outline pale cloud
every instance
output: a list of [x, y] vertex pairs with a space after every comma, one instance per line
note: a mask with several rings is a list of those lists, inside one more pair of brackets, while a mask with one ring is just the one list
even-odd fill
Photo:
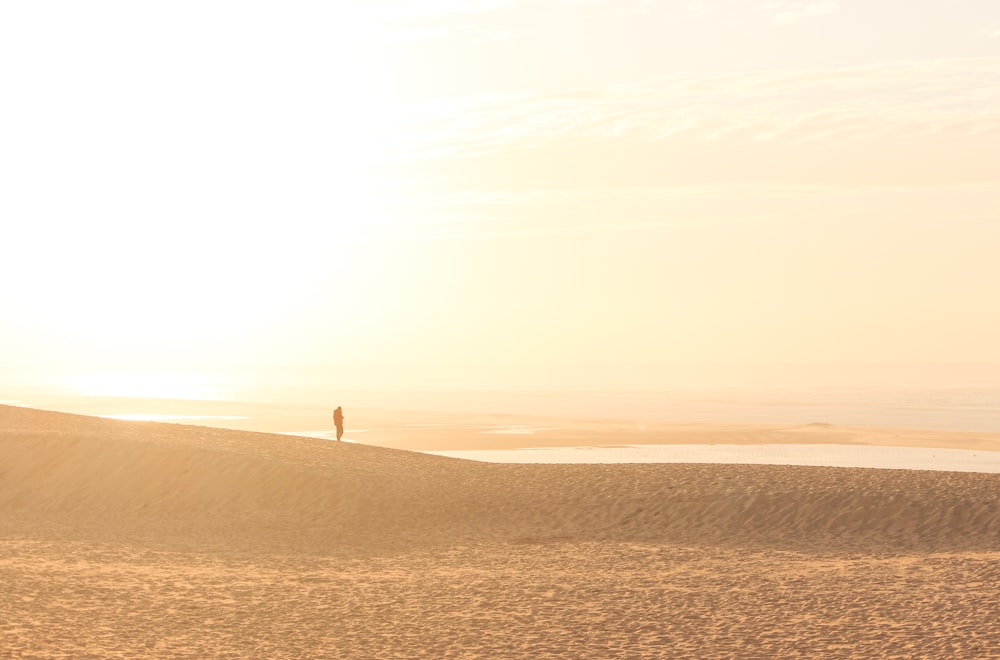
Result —
[[715, 16], [718, 11], [710, 5], [702, 3], [685, 3], [682, 8], [683, 13], [689, 16], [697, 18], [705, 18]]
[[505, 41], [514, 35], [504, 24], [497, 24], [495, 16], [523, 8], [524, 0], [384, 0], [364, 5], [360, 10], [367, 21], [379, 26], [372, 34], [372, 39], [391, 44], [409, 44], [437, 39], [462, 37], [477, 40]]
[[840, 13], [841, 8], [838, 0], [771, 0], [760, 5], [760, 10], [766, 14], [770, 15], [777, 24], [789, 24], [798, 23], [803, 19], [815, 16], [835, 14]]
[[469, 20], [480, 20], [474, 17], [513, 9], [519, 4], [514, 0], [381, 0], [360, 5], [358, 11], [366, 21], [379, 27], [369, 32], [372, 39], [387, 44], [410, 44], [451, 37], [484, 32], [492, 37], [498, 31], [494, 28], [481, 28]]
[[364, 11], [385, 21], [403, 21], [436, 19], [477, 14], [483, 15], [516, 10], [550, 9], [555, 5], [570, 9], [603, 9], [615, 12], [633, 13], [637, 11], [643, 13], [652, 12], [664, 6], [656, 0], [566, 0], [382, 0], [364, 4]]
[[[518, 16], [521, 20], [537, 11], [591, 12], [609, 15], [626, 15], [659, 13], [702, 20], [724, 17], [738, 21], [753, 15], [764, 15], [778, 25], [793, 24], [812, 17], [840, 13], [840, 0], [771, 0], [761, 3], [757, 0], [726, 0], [696, 3], [688, 2], [678, 6], [653, 0], [510, 0], [380, 0], [356, 6], [360, 16], [387, 27], [379, 37], [387, 41], [408, 42], [458, 35], [503, 39], [508, 35], [506, 27], [494, 24], [498, 15]], [[464, 23], [465, 30], [456, 29], [456, 21]]]
[[[904, 195], [927, 190], [928, 186], [902, 185], [884, 185], [774, 184], [717, 183], [671, 186], [599, 186], [582, 189], [550, 188], [527, 190], [494, 189], [453, 190], [446, 192], [409, 192], [404, 199], [395, 200], [400, 206], [437, 208], [442, 207], [488, 207], [493, 208], [534, 206], [542, 203], [575, 204], [590, 204], [600, 200], [624, 202], [634, 200], [668, 202], [702, 202], [713, 199], [767, 198], [776, 199], [814, 198], [819, 196], [849, 193], [857, 195], [880, 194]], [[935, 190], [961, 194], [979, 194], [1000, 195], [1000, 183], [986, 184], [943, 184], [935, 186]]]
[[401, 27], [385, 29], [379, 33], [379, 37], [386, 41], [396, 43], [411, 43], [446, 37], [452, 32], [447, 26], [435, 25], [434, 26], [416, 27], [418, 26], [406, 27]]
[[408, 107], [406, 114], [410, 120], [397, 144], [404, 158], [437, 157], [452, 154], [476, 155], [511, 149], [535, 149], [547, 145], [619, 140], [653, 142], [673, 139], [779, 141], [800, 145], [808, 142], [866, 140], [878, 137], [913, 140], [922, 135], [948, 136], [995, 135], [1000, 129], [1000, 57], [886, 64], [877, 66], [798, 71], [765, 71], [694, 80], [670, 80], [546, 94], [497, 95], [440, 101]]
[[514, 8], [520, 4], [515, 0], [383, 0], [365, 5], [365, 9], [371, 14], [385, 20], [402, 20], [426, 18], [442, 16], [487, 13], [506, 10]]
[[461, 240], [540, 235], [640, 232], [663, 228], [696, 227], [792, 222], [828, 217], [845, 208], [892, 209], [915, 203], [926, 209], [958, 204], [966, 208], [964, 220], [990, 223], [995, 199], [1000, 198], [1000, 184], [972, 184], [906, 185], [719, 183], [698, 185], [612, 185], [514, 190], [507, 188], [468, 188], [424, 189], [394, 196], [392, 206], [397, 216], [410, 218], [408, 225], [395, 231], [394, 240]]

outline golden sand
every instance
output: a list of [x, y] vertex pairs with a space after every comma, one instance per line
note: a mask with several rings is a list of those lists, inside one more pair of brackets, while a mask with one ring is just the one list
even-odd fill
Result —
[[501, 465], [476, 463], [379, 447], [193, 426], [118, 421], [0, 406], [0, 655], [56, 657], [615, 657], [1000, 657], [1000, 475], [832, 468], [722, 465]]

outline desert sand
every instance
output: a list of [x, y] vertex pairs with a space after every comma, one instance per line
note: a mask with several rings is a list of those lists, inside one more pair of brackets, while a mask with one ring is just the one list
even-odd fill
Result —
[[164, 657], [525, 658], [1000, 657], [1000, 474], [784, 466], [671, 464], [571, 465], [486, 464], [375, 446], [207, 427], [113, 420], [0, 405], [0, 655], [12, 657]]

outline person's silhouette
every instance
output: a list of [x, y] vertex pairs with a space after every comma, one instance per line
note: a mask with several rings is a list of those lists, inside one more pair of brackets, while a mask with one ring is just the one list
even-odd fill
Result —
[[341, 438], [344, 430], [343, 423], [344, 418], [342, 410], [339, 405], [333, 412], [333, 420], [335, 424], [336, 428], [336, 437], [337, 441], [341, 441]]

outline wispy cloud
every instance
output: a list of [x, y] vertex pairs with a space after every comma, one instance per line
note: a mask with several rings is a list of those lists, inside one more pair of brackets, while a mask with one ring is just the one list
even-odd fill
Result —
[[449, 37], [474, 35], [478, 38], [504, 38], [496, 36], [502, 31], [493, 25], [479, 25], [484, 21], [482, 17], [515, 9], [522, 3], [517, 0], [379, 0], [371, 2], [359, 3], [357, 10], [366, 22], [379, 26], [371, 32], [372, 38], [387, 44], [408, 44]]
[[384, 26], [378, 37], [390, 42], [411, 42], [448, 36], [472, 36], [476, 38], [504, 38], [508, 34], [506, 26], [496, 24], [499, 20], [514, 19], [524, 24], [532, 15], [559, 12], [570, 15], [586, 12], [610, 17], [643, 14], [659, 14], [664, 16], [702, 19], [726, 17], [728, 21], [743, 22], [761, 16], [778, 25], [794, 24], [813, 17], [836, 14], [841, 11], [841, 0], [708, 0], [696, 3], [688, 2], [680, 6], [655, 0], [386, 0], [363, 3], [358, 0], [357, 10], [362, 17]]
[[507, 149], [534, 149], [547, 144], [617, 140], [657, 142], [681, 136], [698, 140], [739, 139], [798, 142], [863, 139], [878, 135], [991, 134], [1000, 131], [1000, 58], [978, 58], [889, 64], [874, 66], [798, 71], [763, 71], [692, 80], [666, 80], [544, 94], [497, 95], [445, 100], [411, 106], [400, 155], [410, 158], [482, 154]]
[[381, 0], [374, 2], [366, 3], [366, 9], [370, 14], [382, 19], [391, 20], [403, 20], [433, 17], [487, 13], [511, 9], [522, 3], [515, 0]]
[[[965, 212], [963, 220], [975, 222], [989, 221], [990, 201], [1000, 197], [1000, 183], [967, 185], [847, 185], [733, 184], [636, 186], [607, 186], [532, 190], [484, 189], [428, 191], [395, 197], [395, 217], [408, 217], [409, 223], [394, 232], [394, 240], [409, 241], [467, 240], [650, 231], [673, 228], [774, 223], [797, 223], [821, 218], [842, 217], [847, 208], [852, 215], [858, 208], [878, 210], [918, 207], [925, 208], [959, 206], [981, 210]], [[385, 240], [381, 235], [373, 233], [368, 240]]]
[[782, 24], [790, 24], [797, 23], [804, 19], [816, 16], [838, 14], [841, 10], [840, 2], [836, 0], [771, 0], [760, 5], [760, 10], [764, 13], [771, 16], [775, 23]]

